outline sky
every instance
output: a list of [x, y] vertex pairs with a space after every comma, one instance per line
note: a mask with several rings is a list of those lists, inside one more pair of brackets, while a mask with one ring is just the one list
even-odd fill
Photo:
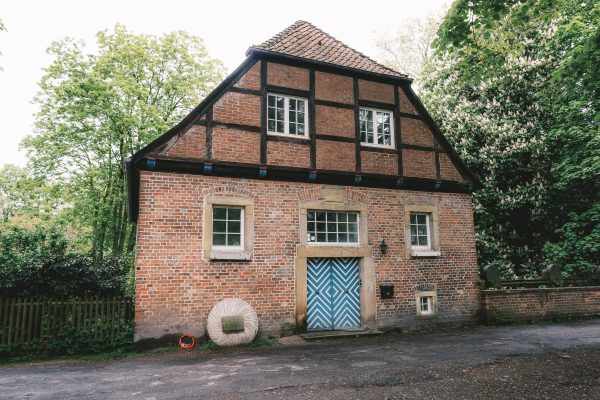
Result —
[[203, 38], [209, 54], [222, 60], [230, 72], [243, 61], [246, 48], [265, 41], [297, 20], [306, 20], [350, 46], [377, 60], [379, 53], [374, 45], [379, 35], [386, 31], [392, 31], [410, 20], [445, 10], [450, 0], [381, 0], [374, 2], [310, 0], [296, 1], [242, 1], [220, 0], [203, 1], [165, 0], [94, 0], [54, 0], [50, 1], [2, 0], [0, 16], [8, 32], [0, 32], [0, 77], [0, 167], [7, 163], [26, 165], [26, 154], [19, 150], [19, 144], [24, 137], [32, 133], [34, 117], [37, 107], [32, 101], [37, 91], [37, 84], [43, 75], [43, 69], [53, 61], [45, 52], [51, 42], [68, 36], [84, 40], [92, 52], [96, 32], [106, 29], [111, 29], [119, 22], [134, 33], [161, 34], [178, 30], [183, 30]]

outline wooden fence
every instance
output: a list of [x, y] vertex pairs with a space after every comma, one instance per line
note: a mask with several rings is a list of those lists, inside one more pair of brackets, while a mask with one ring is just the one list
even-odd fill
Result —
[[118, 337], [122, 329], [133, 321], [134, 308], [132, 298], [128, 297], [106, 297], [59, 299], [33, 298], [0, 298], [0, 346], [9, 351], [13, 346], [36, 342], [49, 342], [57, 334], [67, 328], [76, 331], [85, 331], [92, 339], [111, 341]]

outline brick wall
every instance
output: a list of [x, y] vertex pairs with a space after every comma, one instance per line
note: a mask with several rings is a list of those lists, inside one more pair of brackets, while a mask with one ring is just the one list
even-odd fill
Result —
[[435, 162], [435, 156], [433, 152], [408, 149], [402, 149], [403, 161], [403, 171], [405, 176], [410, 177], [423, 177], [431, 179], [436, 179]]
[[410, 100], [408, 98], [403, 88], [398, 88], [399, 93], [400, 111], [404, 113], [413, 114], [417, 115], [418, 114]]
[[433, 147], [433, 136], [428, 126], [422, 121], [409, 118], [401, 118], [401, 123], [402, 143], [407, 144], [424, 146]]
[[174, 144], [164, 152], [165, 155], [173, 157], [190, 158], [206, 158], [206, 128], [203, 126], [196, 125], [189, 128]]
[[319, 135], [332, 135], [351, 138], [355, 137], [354, 111], [352, 109], [348, 109], [317, 105], [315, 114], [316, 120], [316, 128]]
[[350, 104], [353, 104], [354, 100], [353, 87], [353, 79], [350, 77], [317, 71], [315, 74], [315, 95], [316, 99], [323, 100], [332, 101]]
[[310, 164], [310, 148], [307, 141], [304, 143], [284, 142], [270, 141], [267, 144], [267, 155], [270, 165], [301, 167], [299, 168], [305, 167]]
[[381, 102], [390, 104], [394, 104], [395, 100], [394, 93], [394, 87], [391, 85], [377, 82], [367, 81], [359, 79], [359, 96], [361, 100], [365, 100]]
[[212, 153], [214, 159], [225, 161], [256, 164], [259, 163], [260, 134], [255, 132], [243, 131], [235, 129], [223, 128], [217, 126], [213, 128]]
[[388, 175], [397, 175], [398, 171], [397, 164], [397, 155], [393, 154], [364, 151], [361, 154], [361, 166], [362, 172], [368, 173]]
[[350, 172], [355, 171], [355, 147], [354, 143], [339, 142], [324, 140], [317, 140], [316, 152], [317, 154], [317, 169], [345, 171]]
[[482, 308], [489, 323], [507, 323], [519, 321], [528, 321], [570, 317], [577, 318], [593, 316], [600, 316], [600, 286], [588, 287], [543, 288], [527, 289], [497, 290], [482, 290]]
[[[143, 171], [141, 177], [136, 263], [136, 340], [154, 338], [185, 332], [200, 336], [204, 333], [206, 317], [212, 306], [223, 298], [242, 297], [258, 311], [261, 335], [278, 335], [283, 324], [295, 322], [294, 271], [296, 247], [300, 240], [299, 201], [303, 199], [323, 199], [321, 186], [316, 184], [254, 180]], [[380, 327], [413, 327], [425, 324], [461, 323], [474, 321], [479, 305], [478, 276], [470, 195], [416, 192], [404, 190], [346, 187], [346, 198], [366, 205], [368, 212], [368, 245], [372, 248], [377, 289], [380, 282], [392, 282], [397, 286], [394, 299], [382, 300], [377, 292], [376, 321]], [[202, 219], [205, 196], [214, 194], [250, 197], [254, 202], [254, 251], [251, 261], [208, 261], [202, 251]], [[443, 256], [433, 259], [412, 259], [406, 255], [404, 231], [404, 206], [410, 204], [426, 204], [436, 206], [439, 211], [440, 246]], [[433, 285], [438, 293], [439, 315], [433, 320], [421, 320], [416, 317], [415, 286], [424, 283]], [[380, 255], [379, 244], [383, 237], [389, 246], [387, 255]]]
[[258, 61], [242, 76], [234, 86], [249, 89], [260, 90], [261, 86], [260, 73], [261, 75], [261, 61]]
[[443, 153], [440, 153], [440, 171], [441, 179], [446, 180], [459, 182], [466, 183], [466, 180], [465, 180], [449, 158], [447, 154]]
[[260, 97], [248, 94], [231, 92], [227, 92], [214, 104], [213, 118], [215, 121], [247, 125], [260, 127]]
[[307, 69], [272, 63], [268, 63], [267, 72], [267, 84], [271, 85], [303, 90], [309, 90], [309, 70]]

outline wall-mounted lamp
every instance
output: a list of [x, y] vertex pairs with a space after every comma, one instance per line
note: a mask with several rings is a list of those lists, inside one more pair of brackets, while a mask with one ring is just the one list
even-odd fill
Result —
[[382, 255], [385, 255], [387, 252], [387, 248], [388, 248], [387, 244], [386, 244], [384, 239], [383, 238], [380, 244], [380, 250]]

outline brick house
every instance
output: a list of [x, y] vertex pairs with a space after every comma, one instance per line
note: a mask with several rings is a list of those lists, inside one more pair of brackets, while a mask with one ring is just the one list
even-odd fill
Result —
[[126, 160], [130, 217], [137, 222], [136, 287], [136, 341], [172, 336], [184, 331], [202, 336], [208, 311], [223, 298], [239, 297], [250, 303], [258, 312], [261, 335], [277, 335], [297, 325], [311, 331], [321, 330], [399, 327], [404, 328], [473, 322], [480, 306], [471, 195], [479, 180], [460, 161], [411, 88], [411, 79], [373, 61], [305, 21], [298, 21], [263, 44], [248, 48], [246, 60], [195, 109], [175, 127]]

